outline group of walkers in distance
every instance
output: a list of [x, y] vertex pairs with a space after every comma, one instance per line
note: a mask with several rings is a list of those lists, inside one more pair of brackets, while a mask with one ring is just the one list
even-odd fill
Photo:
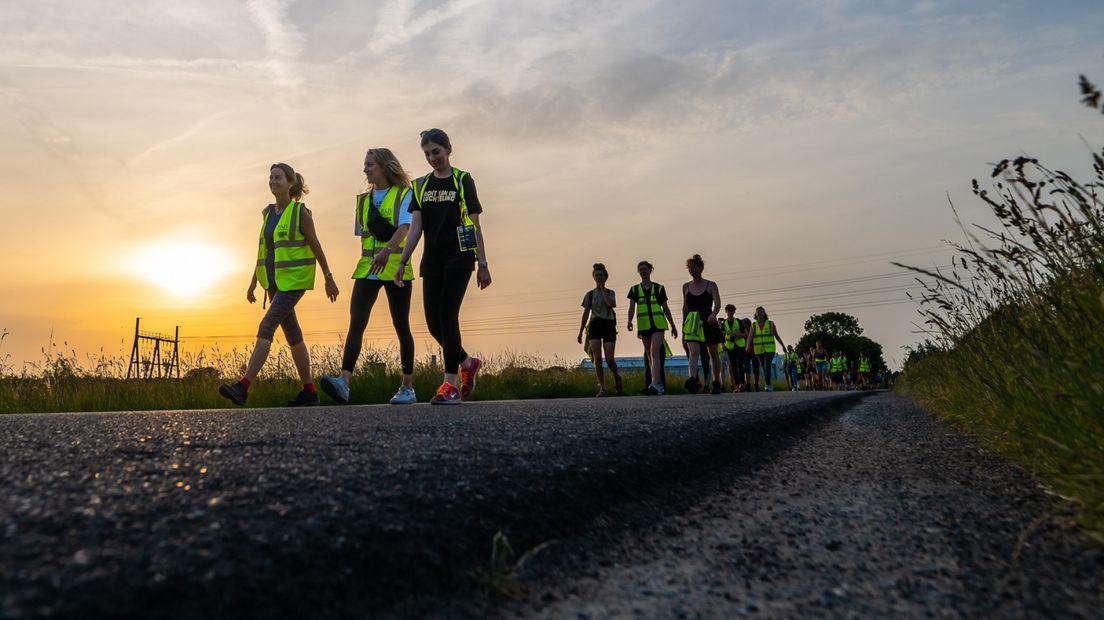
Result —
[[[851, 362], [839, 351], [828, 354], [820, 341], [806, 353], [800, 354], [784, 343], [776, 326], [762, 306], [756, 308], [753, 318], [737, 318], [734, 304], [725, 304], [725, 318], [719, 319], [721, 299], [716, 282], [703, 278], [705, 265], [701, 256], [696, 254], [685, 262], [690, 279], [682, 285], [682, 339], [687, 358], [688, 375], [683, 387], [690, 393], [711, 393], [760, 391], [760, 376], [763, 391], [774, 391], [774, 357], [780, 349], [783, 353], [783, 374], [788, 390], [866, 389], [872, 386], [871, 361], [866, 352], [861, 353], [857, 362]], [[637, 334], [643, 344], [645, 395], [663, 395], [666, 388], [665, 359], [672, 354], [664, 336], [668, 330], [676, 340], [678, 335], [665, 286], [650, 280], [655, 267], [644, 259], [636, 265], [641, 282], [630, 287], [627, 297], [629, 302], [627, 330], [633, 331], [635, 318]], [[623, 395], [623, 381], [615, 359], [616, 327], [616, 294], [606, 287], [609, 275], [604, 263], [595, 263], [591, 272], [596, 286], [585, 294], [582, 301], [583, 312], [577, 340], [591, 356], [599, 386], [598, 397], [608, 396], [603, 360], [614, 378], [614, 394]], [[727, 389], [722, 378], [722, 365], [726, 365], [731, 382]], [[699, 378], [699, 362], [703, 378]]]
[[[368, 149], [362, 166], [369, 190], [356, 197], [354, 234], [361, 239], [361, 255], [352, 275], [354, 282], [350, 305], [350, 322], [339, 375], [320, 378], [321, 389], [336, 402], [349, 403], [350, 383], [361, 350], [363, 334], [380, 291], [384, 290], [399, 344], [402, 382], [390, 403], [407, 404], [418, 402], [412, 383], [414, 367], [414, 342], [409, 323], [413, 274], [407, 263], [424, 235], [425, 244], [419, 270], [423, 288], [423, 304], [428, 331], [442, 348], [444, 379], [430, 403], [445, 405], [458, 404], [472, 394], [482, 361], [464, 351], [458, 316], [473, 270], [480, 290], [490, 286], [491, 281], [480, 217], [482, 210], [472, 175], [451, 165], [452, 144], [447, 134], [438, 128], [421, 132], [420, 146], [432, 171], [412, 182], [393, 152], [386, 148]], [[306, 291], [314, 288], [317, 264], [323, 272], [327, 297], [336, 302], [339, 290], [316, 233], [312, 213], [300, 200], [308, 191], [302, 175], [283, 162], [270, 166], [269, 188], [276, 201], [263, 209], [256, 266], [245, 297], [254, 304], [259, 283], [270, 305], [259, 325], [256, 343], [242, 379], [219, 386], [219, 393], [239, 406], [245, 403], [252, 385], [268, 357], [277, 326], [282, 329], [304, 388], [287, 405], [304, 406], [320, 404], [311, 372], [309, 354], [294, 308]]]

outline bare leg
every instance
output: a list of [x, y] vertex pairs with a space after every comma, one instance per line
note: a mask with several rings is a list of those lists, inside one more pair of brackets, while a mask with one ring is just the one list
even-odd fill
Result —
[[300, 377], [301, 383], [308, 384], [313, 382], [310, 369], [310, 357], [308, 349], [304, 341], [290, 347], [294, 364]]
[[720, 356], [715, 345], [708, 345], [708, 351], [709, 357], [712, 363], [712, 373], [715, 385], [721, 385], [722, 381], [721, 377], [722, 373]]
[[272, 341], [268, 339], [264, 339], [258, 338], [251, 356], [244, 376], [249, 382], [253, 382], [266, 361], [271, 349]]
[[664, 350], [663, 349], [663, 338], [664, 334], [661, 331], [651, 335], [651, 340], [650, 344], [651, 352], [651, 365], [653, 382], [660, 383], [663, 376]]
[[697, 378], [698, 374], [698, 367], [699, 363], [698, 359], [700, 354], [700, 344], [696, 342], [687, 342], [689, 378]]
[[604, 391], [605, 387], [604, 378], [604, 370], [602, 365], [603, 361], [602, 354], [602, 340], [598, 339], [590, 339], [591, 357], [600, 389]]
[[614, 376], [615, 386], [615, 390], [619, 392], [622, 390], [622, 380], [615, 359], [615, 342], [605, 342], [603, 346], [607, 365]]

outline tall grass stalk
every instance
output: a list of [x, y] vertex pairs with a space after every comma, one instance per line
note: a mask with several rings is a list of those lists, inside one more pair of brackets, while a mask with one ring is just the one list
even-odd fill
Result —
[[1104, 334], [1104, 209], [1099, 192], [1104, 183], [1104, 157], [1093, 153], [1094, 180], [1083, 184], [1028, 157], [999, 162], [993, 170], [994, 185], [990, 192], [974, 179], [973, 193], [990, 207], [994, 222], [962, 227], [967, 240], [951, 244], [957, 253], [952, 271], [933, 271], [899, 264], [918, 273], [923, 292], [918, 300], [925, 323], [931, 328], [932, 338], [910, 353], [897, 387], [904, 395], [979, 436], [985, 445], [1022, 463], [1057, 493], [1075, 499], [1082, 507], [1082, 522], [1092, 534], [1104, 542]]

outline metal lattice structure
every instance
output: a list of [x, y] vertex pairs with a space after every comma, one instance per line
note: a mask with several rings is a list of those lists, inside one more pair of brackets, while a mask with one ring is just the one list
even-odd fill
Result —
[[134, 338], [130, 362], [128, 369], [127, 378], [156, 378], [173, 377], [180, 378], [180, 372], [178, 351], [179, 347], [179, 326], [176, 326], [175, 334], [172, 338], [167, 335], [140, 331], [140, 316], [136, 321]]

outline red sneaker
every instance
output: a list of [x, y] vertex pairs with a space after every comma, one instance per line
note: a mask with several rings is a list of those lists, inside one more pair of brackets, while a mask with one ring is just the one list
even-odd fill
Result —
[[438, 389], [435, 395], [429, 402], [434, 405], [454, 405], [461, 404], [461, 397], [459, 392], [456, 387], [449, 383], [445, 382]]
[[459, 372], [460, 384], [459, 393], [464, 400], [468, 399], [474, 390], [476, 383], [476, 375], [482, 364], [479, 358], [470, 357], [470, 367], [465, 371], [462, 367]]

